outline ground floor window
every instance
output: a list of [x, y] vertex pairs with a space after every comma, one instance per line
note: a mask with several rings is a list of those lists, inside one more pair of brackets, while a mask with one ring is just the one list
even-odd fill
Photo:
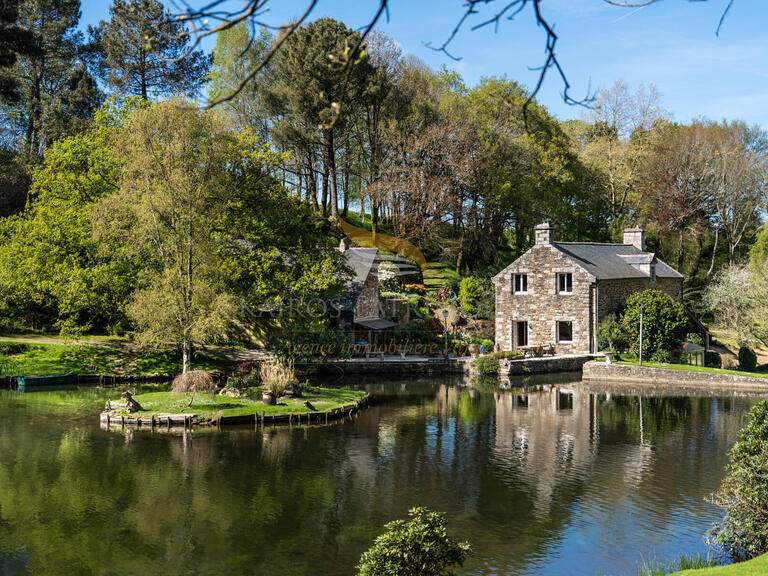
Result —
[[557, 341], [563, 343], [572, 342], [573, 334], [573, 326], [571, 321], [557, 321]]

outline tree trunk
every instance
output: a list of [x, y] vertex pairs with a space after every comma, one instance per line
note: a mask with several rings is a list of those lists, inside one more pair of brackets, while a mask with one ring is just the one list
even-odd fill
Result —
[[714, 269], [714, 268], [718, 246], [719, 234], [719, 226], [715, 228], [715, 236], [713, 249], [711, 261], [710, 266], [705, 277], [705, 281], [708, 281]]
[[191, 368], [191, 343], [186, 339], [182, 344], [182, 372], [185, 373], [189, 372]]
[[679, 249], [677, 267], [677, 271], [682, 274], [682, 272], [684, 261], [684, 248], [685, 230], [682, 226], [679, 231]]
[[348, 157], [345, 152], [344, 172], [343, 179], [343, 192], [344, 196], [343, 203], [343, 209], [342, 213], [345, 220], [348, 216], [349, 202], [349, 189], [350, 185], [349, 170], [349, 161]]
[[324, 145], [325, 159], [328, 169], [330, 180], [330, 207], [332, 219], [338, 221], [339, 217], [338, 210], [338, 199], [337, 176], [335, 154], [334, 133], [332, 129], [326, 132]]
[[323, 166], [322, 181], [322, 194], [321, 198], [322, 208], [322, 212], [323, 218], [327, 216], [328, 187], [329, 177], [329, 172], [327, 163], [324, 158]]

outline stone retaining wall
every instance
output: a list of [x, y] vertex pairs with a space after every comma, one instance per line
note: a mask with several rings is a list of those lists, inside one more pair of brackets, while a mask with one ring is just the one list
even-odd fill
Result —
[[302, 377], [314, 375], [347, 375], [364, 374], [387, 375], [416, 375], [469, 374], [471, 359], [462, 358], [446, 360], [442, 359], [420, 360], [378, 360], [374, 359], [363, 361], [335, 361], [312, 363], [298, 363], [294, 365], [295, 372]]
[[608, 364], [604, 362], [589, 362], [583, 365], [583, 378], [585, 382], [593, 381], [617, 383], [639, 383], [657, 386], [667, 386], [731, 390], [738, 390], [746, 392], [768, 392], [768, 379], [730, 374], [702, 372], [617, 364]]
[[508, 361], [508, 366], [504, 367], [503, 360], [501, 365], [502, 374], [515, 375], [537, 374], [565, 372], [577, 372], [582, 370], [582, 366], [598, 357], [597, 355], [587, 355], [560, 356]]

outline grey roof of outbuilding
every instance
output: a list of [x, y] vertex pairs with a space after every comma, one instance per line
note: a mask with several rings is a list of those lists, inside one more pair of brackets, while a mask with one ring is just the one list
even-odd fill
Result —
[[[554, 242], [553, 245], [559, 250], [574, 260], [598, 280], [637, 278], [647, 278], [647, 275], [632, 266], [623, 256], [641, 255], [648, 254], [629, 244], [578, 243], [560, 242]], [[683, 279], [682, 275], [657, 258], [656, 263], [656, 276], [660, 278], [672, 278]]]
[[365, 282], [373, 269], [375, 270], [378, 251], [377, 249], [355, 248], [349, 248], [344, 253], [348, 265], [351, 269], [353, 273], [348, 285], [347, 293], [343, 299], [341, 309], [349, 311], [353, 310], [362, 291]]

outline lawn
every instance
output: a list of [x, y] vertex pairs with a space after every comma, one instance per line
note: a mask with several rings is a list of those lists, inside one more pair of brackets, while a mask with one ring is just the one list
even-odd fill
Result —
[[[730, 370], [684, 364], [666, 364], [648, 361], [644, 361], [643, 366], [654, 368], [659, 368], [675, 370], [721, 374], [735, 376], [745, 376], [763, 378], [768, 378], [768, 373], [764, 372], [751, 372], [735, 370]], [[626, 356], [622, 355], [620, 360], [615, 361], [616, 364], [631, 365], [638, 365], [637, 359], [630, 359]]]
[[314, 411], [305, 406], [305, 401], [309, 401], [317, 411], [327, 411], [346, 405], [352, 404], [364, 396], [366, 392], [347, 388], [313, 388], [305, 393], [303, 398], [281, 398], [277, 404], [269, 406], [264, 404], [260, 398], [233, 398], [220, 395], [213, 396], [207, 393], [196, 393], [192, 406], [187, 408], [190, 395], [175, 395], [168, 391], [148, 392], [133, 397], [145, 409], [132, 415], [149, 415], [153, 413], [184, 413], [208, 416], [221, 412], [221, 416], [232, 416], [264, 413], [268, 415], [294, 413], [305, 413]]
[[[171, 351], [157, 350], [144, 350], [124, 345], [88, 345], [55, 343], [23, 338], [21, 339], [3, 339], [0, 343], [0, 375], [7, 376], [22, 375], [26, 376], [56, 374], [71, 372], [86, 374], [128, 374], [139, 375], [159, 373], [175, 374], [181, 372], [181, 360], [180, 355]], [[198, 354], [194, 360], [195, 368], [211, 370], [222, 367], [202, 354]]]
[[672, 576], [763, 576], [768, 574], [768, 554], [746, 562], [732, 565], [707, 568], [692, 570], [686, 570], [674, 573]]
[[439, 262], [431, 262], [427, 264], [427, 270], [424, 275], [424, 283], [428, 290], [433, 291], [439, 290], [443, 286], [447, 284], [457, 284], [461, 281], [461, 277], [455, 270], [455, 265]]

